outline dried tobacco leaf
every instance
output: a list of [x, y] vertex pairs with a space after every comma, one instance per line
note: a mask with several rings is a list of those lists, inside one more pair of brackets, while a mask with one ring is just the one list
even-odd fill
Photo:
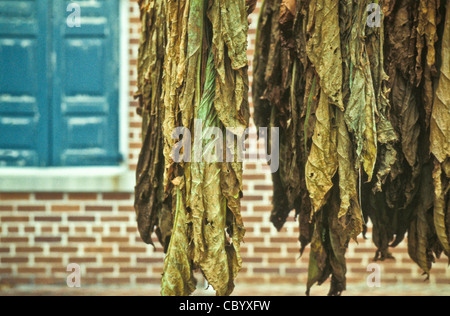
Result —
[[320, 84], [323, 90], [324, 94], [328, 96], [331, 104], [335, 105], [344, 111], [342, 91], [343, 79], [339, 19], [339, 5], [338, 1], [322, 0], [311, 0], [309, 8], [309, 18], [307, 27], [307, 31], [310, 37], [307, 43], [307, 53], [320, 78]]
[[[162, 79], [166, 38], [165, 11], [165, 1], [142, 0], [138, 2], [141, 12], [141, 19], [142, 29], [138, 59], [138, 90], [134, 96], [139, 99], [138, 113], [143, 117], [143, 126], [142, 130], [143, 144], [139, 158], [136, 175], [136, 182], [135, 207], [137, 215], [138, 226], [141, 237], [146, 243], [153, 244], [152, 235], [155, 228], [159, 240], [167, 251], [172, 228], [171, 204], [170, 199], [165, 200], [163, 183], [164, 163], [162, 134], [163, 110]], [[157, 178], [160, 181], [152, 181]]]
[[[355, 238], [363, 228], [362, 208], [366, 219], [370, 218], [373, 223], [373, 239], [378, 249], [375, 260], [383, 260], [392, 258], [388, 248], [397, 246], [408, 232], [410, 257], [428, 274], [435, 255], [439, 256], [442, 251], [441, 241], [449, 238], [449, 198], [447, 180], [443, 175], [433, 177], [438, 188], [438, 177], [443, 183], [439, 201], [434, 201], [429, 132], [432, 100], [437, 98], [435, 91], [437, 74], [440, 69], [442, 86], [448, 85], [448, 76], [442, 75], [446, 68], [448, 44], [442, 34], [444, 29], [443, 8], [446, 1], [387, 0], [380, 3], [384, 13], [380, 20], [381, 26], [373, 28], [367, 25], [369, 1], [344, 0], [336, 1], [296, 1], [294, 13], [289, 8], [288, 1], [266, 1], [263, 4], [257, 35], [254, 80], [255, 114], [257, 126], [282, 126], [280, 172], [274, 175], [274, 208], [271, 219], [278, 229], [284, 224], [291, 207], [296, 208], [299, 220], [302, 248], [312, 241], [308, 286], [308, 293], [314, 283], [322, 284], [331, 274], [332, 284], [330, 295], [339, 294], [345, 289], [345, 250], [350, 238]], [[444, 119], [449, 115], [444, 96], [443, 102], [433, 101], [439, 112], [439, 124], [431, 122], [432, 141], [441, 151], [448, 144]], [[447, 177], [450, 173], [450, 159], [438, 159]], [[306, 181], [293, 179], [292, 174], [306, 177]], [[283, 175], [288, 166], [293, 170], [291, 174]]]
[[[185, 266], [189, 261], [189, 271], [199, 268], [218, 295], [230, 295], [234, 288], [234, 280], [242, 265], [239, 248], [245, 232], [240, 212], [240, 199], [242, 195], [242, 163], [221, 163], [223, 152], [212, 151], [212, 146], [208, 141], [211, 137], [207, 132], [207, 128], [214, 127], [222, 129], [228, 127], [245, 129], [248, 124], [248, 87], [246, 50], [248, 25], [247, 18], [247, 9], [244, 2], [192, 0], [181, 5], [170, 2], [168, 13], [177, 24], [167, 24], [172, 35], [168, 43], [179, 52], [168, 52], [172, 62], [166, 70], [167, 90], [174, 92], [165, 102], [167, 115], [165, 128], [166, 142], [166, 183], [173, 183], [174, 178], [179, 179], [178, 200], [181, 193], [182, 207], [176, 209], [181, 215], [182, 221], [174, 226], [174, 233], [184, 248], [172, 247], [172, 240], [165, 262], [165, 271], [162, 282], [163, 295], [188, 295], [189, 291], [180, 292], [182, 284], [191, 284]], [[177, 124], [192, 129], [194, 138], [192, 157], [200, 157], [203, 162], [194, 161], [181, 164], [173, 164], [168, 145], [174, 140], [168, 139], [169, 129]], [[196, 137], [202, 139], [202, 145], [199, 149], [195, 142]], [[236, 153], [236, 143], [229, 149]], [[201, 122], [201, 129], [197, 130], [197, 122]], [[203, 130], [201, 135], [195, 134]]]
[[435, 193], [434, 204], [434, 223], [436, 231], [437, 236], [442, 247], [446, 255], [450, 258], [450, 246], [449, 237], [447, 233], [446, 225], [445, 221], [446, 215], [446, 199], [449, 189], [448, 179], [441, 179], [447, 177], [443, 174], [441, 166], [439, 162], [435, 159], [433, 175]]
[[450, 74], [450, 6], [447, 2], [446, 11], [446, 17], [442, 42], [442, 64], [440, 70], [439, 84], [435, 94], [431, 122], [431, 151], [440, 163], [444, 163], [445, 160], [450, 157]]
[[320, 97], [319, 106], [316, 112], [317, 119], [313, 139], [313, 143], [306, 167], [306, 182], [313, 206], [314, 212], [318, 212], [326, 203], [328, 193], [333, 186], [333, 178], [337, 171], [339, 164], [337, 154], [336, 142], [337, 136], [337, 131], [333, 124], [335, 120], [333, 109], [329, 103], [327, 95], [322, 91]]
[[[192, 272], [199, 268], [218, 295], [230, 295], [234, 288], [234, 280], [242, 265], [239, 248], [245, 232], [240, 212], [240, 199], [242, 195], [242, 163], [223, 163], [221, 158], [224, 153], [212, 151], [213, 145], [206, 141], [211, 138], [206, 128], [247, 127], [249, 114], [248, 104], [247, 45], [247, 33], [248, 29], [247, 12], [253, 11], [257, 1], [206, 0], [174, 1], [141, 0], [142, 36], [139, 55], [139, 84], [140, 112], [143, 116], [143, 128], [144, 144], [138, 165], [136, 195], [136, 208], [140, 230], [145, 241], [152, 242], [151, 235], [156, 225], [156, 232], [167, 253], [162, 281], [162, 295], [190, 295], [197, 286]], [[182, 139], [174, 139], [172, 135], [176, 127], [188, 128], [194, 138], [189, 148], [177, 148]], [[182, 149], [183, 158], [209, 155], [207, 162], [175, 161], [172, 152], [174, 148]], [[194, 122], [201, 122], [202, 134], [197, 136]], [[237, 153], [237, 144], [228, 144], [226, 149]], [[202, 139], [201, 148], [196, 147], [195, 136]], [[215, 157], [217, 162], [208, 162]]]
[[346, 288], [346, 270], [345, 253], [348, 245], [341, 239], [347, 239], [340, 234], [341, 230], [340, 224], [338, 220], [339, 206], [339, 193], [336, 187], [332, 189], [330, 201], [316, 214], [316, 222], [311, 248], [307, 288], [306, 295], [310, 295], [311, 289], [314, 284], [322, 285], [331, 275], [331, 287], [328, 296], [340, 296]]
[[363, 225], [362, 212], [359, 201], [358, 184], [358, 173], [355, 169], [353, 145], [344, 120], [344, 113], [337, 111], [337, 117], [338, 132], [337, 141], [337, 149], [339, 165], [339, 175], [340, 201], [340, 210], [338, 214], [338, 218], [342, 224], [345, 232], [343, 235], [347, 237], [356, 239], [363, 229]]
[[449, 211], [450, 207], [449, 196], [450, 184], [450, 159], [450, 148], [449, 144], [450, 132], [449, 120], [450, 120], [450, 21], [450, 6], [447, 1], [446, 12], [446, 18], [443, 31], [440, 75], [438, 87], [435, 94], [430, 126], [431, 152], [436, 158], [434, 163], [435, 167], [433, 172], [433, 176], [435, 189], [434, 216], [434, 224], [437, 236], [445, 254], [450, 258], [450, 215]]
[[355, 23], [352, 28], [349, 46], [350, 48], [351, 67], [350, 84], [350, 99], [345, 111], [345, 120], [350, 131], [355, 137], [357, 146], [356, 151], [358, 165], [363, 164], [365, 172], [368, 174], [369, 181], [371, 181], [377, 157], [377, 140], [376, 119], [375, 115], [377, 107], [376, 100], [376, 96], [369, 59], [366, 46], [363, 40], [366, 35], [365, 31], [367, 20], [367, 7], [368, 1], [359, 2], [354, 8], [353, 19]]
[[187, 253], [186, 249], [189, 244], [188, 233], [188, 213], [183, 202], [183, 196], [181, 188], [177, 187], [173, 195], [173, 198], [176, 202], [175, 214], [173, 232], [165, 261], [164, 272], [162, 278], [162, 296], [187, 296], [193, 293], [196, 288], [196, 281], [193, 274], [189, 253]]

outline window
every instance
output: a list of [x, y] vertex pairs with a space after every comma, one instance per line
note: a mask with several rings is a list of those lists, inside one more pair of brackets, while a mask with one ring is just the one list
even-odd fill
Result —
[[[119, 152], [119, 23], [119, 0], [89, 0], [85, 1], [41, 0], [0, 0], [0, 166], [26, 167], [99, 166], [111, 166], [118, 165], [121, 159]], [[66, 10], [71, 2], [80, 5], [81, 23], [80, 28], [66, 21], [72, 12]]]

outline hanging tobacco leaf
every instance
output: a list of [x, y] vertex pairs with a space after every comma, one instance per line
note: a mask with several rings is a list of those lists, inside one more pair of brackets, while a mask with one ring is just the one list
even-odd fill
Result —
[[306, 178], [307, 186], [313, 204], [314, 212], [319, 211], [325, 204], [327, 200], [327, 194], [333, 186], [333, 178], [337, 171], [339, 164], [337, 154], [337, 145], [336, 143], [337, 131], [333, 124], [336, 120], [333, 109], [328, 102], [328, 96], [322, 91], [320, 97], [319, 105], [316, 114], [316, 121], [313, 142], [306, 167]]
[[162, 125], [164, 112], [162, 83], [163, 79], [163, 71], [166, 40], [165, 1], [140, 0], [139, 5], [141, 13], [141, 23], [142, 27], [140, 45], [138, 57], [138, 91], [135, 96], [139, 101], [138, 113], [143, 117], [142, 128], [143, 145], [139, 158], [136, 175], [135, 206], [140, 235], [146, 243], [153, 244], [152, 235], [156, 226], [156, 235], [166, 251], [169, 243], [172, 227], [171, 202], [164, 197], [164, 187], [163, 183], [164, 173], [164, 164], [162, 130]]
[[[230, 295], [234, 288], [234, 281], [242, 265], [240, 245], [245, 233], [240, 212], [240, 199], [242, 195], [242, 164], [237, 162], [223, 162], [225, 153], [213, 146], [222, 137], [207, 134], [208, 128], [247, 128], [249, 116], [248, 102], [247, 47], [248, 15], [255, 7], [256, 1], [235, 1], [231, 0], [151, 1], [140, 1], [143, 30], [139, 58], [139, 96], [142, 101], [144, 143], [137, 172], [136, 203], [139, 224], [144, 240], [151, 243], [151, 235], [155, 226], [159, 224], [157, 234], [167, 253], [162, 281], [162, 295], [190, 295], [197, 286], [192, 272], [199, 268], [218, 295]], [[187, 146], [187, 135], [173, 135], [175, 128], [190, 129], [191, 143]], [[226, 151], [233, 151], [237, 156], [237, 144], [227, 144]], [[178, 149], [184, 159], [175, 161], [174, 149]], [[196, 139], [201, 139], [199, 147]]]
[[444, 29], [442, 43], [441, 63], [438, 87], [435, 93], [433, 108], [431, 116], [431, 132], [430, 136], [431, 142], [431, 152], [435, 156], [433, 176], [435, 189], [434, 214], [434, 224], [439, 241], [446, 255], [450, 258], [450, 217], [449, 208], [450, 172], [449, 168], [450, 162], [450, 148], [449, 144], [450, 134], [450, 93], [449, 89], [450, 85], [450, 6], [447, 2], [446, 13], [446, 20], [444, 25]]
[[434, 95], [434, 100], [431, 121], [431, 151], [441, 164], [450, 157], [450, 146], [449, 142], [450, 134], [450, 123], [449, 118], [450, 114], [450, 92], [448, 88], [450, 85], [450, 7], [447, 2], [446, 11], [446, 16], [441, 47], [442, 46], [440, 73], [438, 87]]
[[[368, 24], [370, 1], [343, 0], [337, 1], [317, 0], [297, 2], [268, 0], [263, 3], [257, 34], [253, 93], [256, 125], [282, 127], [280, 173], [273, 175], [274, 191], [272, 221], [278, 229], [282, 227], [291, 209], [295, 208], [299, 216], [301, 251], [311, 242], [308, 288], [308, 295], [313, 284], [321, 284], [331, 275], [332, 283], [330, 295], [340, 294], [345, 288], [345, 250], [351, 238], [356, 238], [364, 228], [363, 211], [365, 220], [373, 223], [373, 240], [378, 249], [374, 260], [392, 259], [389, 249], [400, 244], [408, 232], [410, 257], [429, 275], [433, 260], [444, 251], [448, 256], [449, 226], [449, 177], [448, 133], [449, 111], [445, 93], [449, 91], [448, 74], [448, 24], [448, 0], [387, 0], [378, 2], [383, 13], [379, 18], [380, 25], [373, 27]], [[434, 162], [430, 152], [437, 158]]]

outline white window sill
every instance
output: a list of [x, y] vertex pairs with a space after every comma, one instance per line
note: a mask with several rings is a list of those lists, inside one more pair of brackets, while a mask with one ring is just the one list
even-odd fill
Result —
[[82, 167], [60, 168], [0, 168], [0, 192], [59, 192], [63, 193], [68, 192], [106, 192], [133, 192], [135, 184], [135, 173], [124, 166], [122, 167]]

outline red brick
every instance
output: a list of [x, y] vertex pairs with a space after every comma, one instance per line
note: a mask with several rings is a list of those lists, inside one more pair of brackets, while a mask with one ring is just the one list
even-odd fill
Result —
[[261, 223], [262, 221], [262, 217], [246, 217], [243, 219], [244, 223]]
[[38, 243], [54, 243], [61, 242], [61, 237], [35, 237], [35, 242]]
[[163, 263], [164, 259], [162, 258], [137, 258], [136, 261], [138, 263], [150, 264], [159, 263]]
[[68, 233], [70, 231], [69, 227], [61, 226], [58, 227], [58, 232], [63, 233]]
[[68, 272], [66, 267], [52, 267], [51, 272], [53, 275], [58, 274], [67, 274], [70, 272]]
[[161, 278], [136, 278], [136, 283], [141, 284], [153, 284], [155, 285], [158, 284], [158, 286], [161, 282]]
[[[8, 268], [0, 268], [0, 275], [5, 274], [3, 275], [8, 274], [12, 274], [12, 268], [6, 267]], [[0, 279], [1, 281], [1, 277]]]
[[8, 227], [8, 233], [17, 233], [19, 232], [19, 228], [17, 227]]
[[244, 199], [243, 197], [242, 202], [247, 202], [258, 201], [262, 201], [263, 199], [263, 197], [262, 196], [246, 195], [248, 196], [244, 196]]
[[263, 261], [263, 259], [261, 258], [243, 258], [243, 262], [246, 264], [258, 263], [262, 263]]
[[136, 227], [127, 227], [126, 231], [128, 232], [126, 233], [138, 233], [138, 228]]
[[113, 211], [113, 207], [111, 206], [86, 206], [85, 210], [88, 212], [111, 212]]
[[78, 250], [78, 248], [76, 247], [50, 247], [50, 252], [57, 253], [76, 253]]
[[269, 264], [294, 264], [298, 261], [293, 257], [289, 257], [287, 258], [269, 258], [268, 260]]
[[273, 186], [271, 185], [255, 185], [254, 188], [256, 191], [271, 191], [273, 190]]
[[29, 200], [30, 198], [30, 194], [26, 193], [0, 193], [0, 200]]
[[46, 209], [47, 208], [43, 205], [24, 205], [20, 206], [20, 204], [18, 207], [18, 211], [21, 212], [44, 212]]
[[258, 243], [262, 243], [264, 242], [264, 238], [262, 237], [244, 237], [244, 242], [246, 243], [253, 244]]
[[106, 200], [131, 200], [132, 198], [132, 194], [128, 193], [103, 193], [103, 199]]
[[64, 194], [62, 193], [36, 193], [35, 195], [35, 199], [38, 200], [42, 200], [46, 201], [53, 200], [61, 200], [64, 198]]
[[300, 287], [300, 283], [298, 279], [298, 277], [292, 276], [286, 277], [276, 276], [271, 276], [269, 280], [269, 283], [272, 284], [284, 284], [299, 285], [299, 296], [300, 294], [302, 295], [304, 294], [302, 288]]
[[30, 278], [16, 277], [6, 277], [0, 279], [0, 284], [7, 285], [24, 285], [31, 284], [31, 280]]
[[41, 227], [41, 233], [48, 234], [54, 233], [53, 232], [53, 227], [52, 227], [46, 226], [48, 227]]
[[301, 251], [300, 250], [299, 246], [292, 245], [292, 247], [288, 247], [287, 249], [287, 253], [290, 254], [297, 254]]
[[78, 264], [87, 263], [94, 263], [96, 262], [96, 258], [94, 257], [70, 257], [69, 260], [69, 262]]
[[280, 248], [270, 247], [255, 247], [254, 252], [257, 253], [267, 254], [272, 253], [278, 253], [282, 250]]
[[442, 278], [438, 277], [440, 278], [436, 278], [436, 284], [441, 285], [450, 285], [450, 278]]
[[107, 278], [103, 278], [102, 283], [105, 284], [110, 284], [108, 285], [115, 284], [126, 284], [130, 283], [130, 279], [128, 278], [111, 278], [105, 277]]
[[43, 252], [43, 248], [41, 247], [16, 247], [16, 252], [19, 253], [39, 253]]
[[254, 212], [261, 212], [268, 213], [272, 211], [273, 207], [274, 206], [256, 206], [256, 204], [253, 208]]
[[2, 263], [28, 263], [28, 260], [30, 260], [26, 257], [4, 257], [0, 259], [1, 264]]
[[98, 195], [94, 193], [69, 193], [68, 195], [68, 199], [71, 200], [85, 201], [86, 200], [96, 200], [98, 199]]
[[34, 283], [37, 285], [66, 285], [66, 281], [65, 279], [63, 280], [60, 278], [54, 278], [50, 277], [46, 278], [42, 278], [38, 277], [39, 278], [35, 278]]
[[110, 227], [109, 231], [111, 232], [109, 233], [120, 233], [121, 229], [121, 227]]
[[265, 283], [265, 281], [263, 277], [250, 277], [239, 275], [235, 283], [244, 284], [253, 284], [264, 285]]
[[28, 243], [28, 237], [3, 237], [0, 239], [2, 243]]
[[78, 233], [85, 233], [87, 232], [87, 228], [85, 227], [75, 227], [75, 232]]
[[69, 237], [68, 240], [69, 243], [92, 243], [96, 242], [96, 238], [92, 237]]
[[9, 205], [0, 205], [0, 212], [9, 212], [13, 211], [13, 206]]
[[83, 250], [87, 253], [111, 253], [113, 252], [113, 248], [111, 247], [87, 247]]
[[244, 181], [253, 180], [265, 180], [266, 178], [266, 176], [265, 175], [257, 174], [248, 175], [250, 174], [245, 174], [243, 175], [243, 179]]
[[27, 216], [5, 216], [1, 217], [1, 223], [12, 222], [27, 222], [29, 221], [29, 217]]
[[254, 273], [258, 274], [279, 274], [280, 272], [278, 268], [254, 268], [253, 271]]
[[286, 274], [306, 274], [308, 273], [308, 269], [306, 268], [287, 268], [286, 270]]
[[90, 267], [86, 268], [86, 272], [89, 273], [96, 273], [94, 274], [101, 273], [112, 273], [114, 272], [114, 268], [113, 267], [109, 267], [93, 268], [88, 268]]
[[144, 253], [146, 252], [146, 248], [144, 247], [120, 247], [119, 250], [119, 252], [124, 253]]
[[62, 258], [60, 257], [51, 257], [47, 256], [45, 257], [35, 257], [35, 262], [37, 263], [54, 264], [62, 264]]
[[130, 262], [130, 258], [128, 257], [103, 257], [103, 263], [128, 263]]
[[143, 267], [134, 268], [128, 267], [121, 267], [120, 269], [120, 273], [145, 273], [147, 272], [147, 268]]
[[102, 217], [101, 220], [103, 222], [128, 222], [129, 220], [129, 218], [127, 217]]
[[46, 268], [40, 267], [19, 267], [18, 269], [18, 273], [29, 274], [35, 274], [44, 273], [46, 272]]
[[54, 212], [76, 212], [80, 211], [80, 206], [78, 205], [52, 205], [51, 209], [53, 213]]
[[118, 212], [129, 212], [134, 213], [135, 211], [134, 207], [132, 206], [119, 206], [118, 210], [120, 211]]
[[129, 241], [129, 237], [102, 237], [102, 242], [105, 243], [128, 243]]
[[69, 222], [93, 222], [95, 221], [95, 217], [89, 216], [69, 216], [68, 219]]
[[35, 217], [35, 219], [33, 219], [37, 222], [61, 222], [62, 220], [62, 218], [58, 216], [43, 216], [41, 217]]
[[270, 241], [272, 242], [270, 243], [281, 243], [285, 244], [292, 243], [298, 243], [298, 238], [296, 237], [290, 237], [292, 238], [286, 237], [271, 237]]

